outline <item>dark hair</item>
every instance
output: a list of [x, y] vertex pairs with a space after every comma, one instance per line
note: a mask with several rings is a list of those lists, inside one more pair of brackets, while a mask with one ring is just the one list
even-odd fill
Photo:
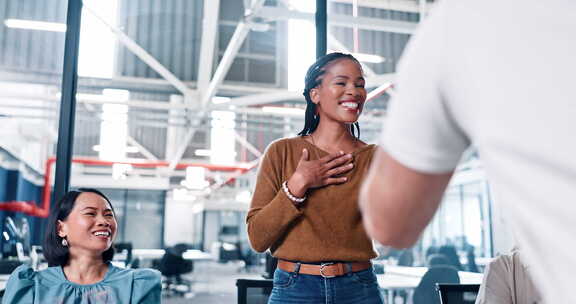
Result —
[[[76, 191], [69, 191], [54, 207], [49, 216], [45, 236], [43, 252], [49, 266], [65, 266], [69, 259], [69, 248], [62, 245], [62, 240], [63, 238], [58, 235], [58, 221], [63, 221], [68, 217], [72, 210], [78, 197], [82, 193], [94, 193], [105, 199], [111, 207], [113, 213], [115, 214], [114, 209], [109, 199], [101, 192], [95, 189], [87, 188], [81, 188]], [[111, 261], [114, 255], [114, 248], [112, 246], [102, 254], [103, 261], [107, 262]]]
[[[305, 87], [303, 93], [307, 103], [305, 114], [305, 124], [303, 130], [297, 134], [303, 136], [308, 135], [314, 132], [319, 124], [320, 118], [316, 113], [316, 104], [313, 103], [310, 96], [310, 91], [320, 85], [322, 80], [321, 76], [325, 73], [325, 67], [336, 60], [341, 59], [348, 59], [354, 61], [360, 66], [361, 66], [358, 60], [350, 54], [346, 54], [337, 52], [333, 52], [323, 56], [317, 59], [317, 61], [309, 67], [305, 77]], [[355, 136], [354, 125], [358, 132], [358, 139], [360, 136], [360, 130], [358, 122], [355, 122], [351, 127], [352, 136]]]

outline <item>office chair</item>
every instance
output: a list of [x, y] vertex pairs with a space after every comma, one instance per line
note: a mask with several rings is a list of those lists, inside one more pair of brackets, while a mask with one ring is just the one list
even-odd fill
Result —
[[138, 268], [136, 267], [132, 267], [133, 260], [132, 259], [132, 254], [133, 246], [131, 242], [128, 242], [124, 243], [117, 243], [114, 245], [115, 251], [116, 253], [120, 254], [125, 252], [125, 257], [124, 264], [126, 268]]
[[414, 291], [413, 298], [413, 304], [440, 304], [440, 300], [437, 295], [436, 286], [437, 283], [460, 283], [460, 279], [458, 275], [458, 271], [452, 266], [436, 266], [429, 268], [422, 278], [419, 284]]
[[435, 285], [440, 299], [440, 304], [474, 304], [481, 285], [477, 284], [453, 284], [439, 283]]
[[181, 275], [192, 272], [193, 270], [193, 265], [192, 261], [186, 260], [183, 258], [183, 254], [186, 250], [185, 245], [179, 244], [167, 249], [160, 260], [153, 262], [165, 279], [163, 281], [163, 287], [166, 295], [173, 295], [171, 294], [182, 296], [191, 291], [192, 282], [181, 277]]

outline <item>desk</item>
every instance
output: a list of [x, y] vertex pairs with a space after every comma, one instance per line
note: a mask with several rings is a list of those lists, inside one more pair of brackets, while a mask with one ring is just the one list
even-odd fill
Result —
[[[132, 259], [138, 259], [142, 262], [146, 262], [139, 267], [151, 267], [152, 262], [151, 261], [155, 259], [159, 260], [163, 257], [165, 253], [165, 249], [132, 249]], [[196, 262], [205, 261], [211, 261], [215, 260], [212, 255], [202, 251], [194, 249], [184, 251], [183, 256], [184, 259], [189, 260]], [[113, 265], [123, 268], [125, 267], [126, 256], [126, 252], [117, 252], [114, 256]]]
[[189, 260], [199, 261], [203, 261], [214, 260], [214, 258], [211, 254], [198, 250], [187, 250], [187, 251], [183, 253], [183, 258]]
[[[132, 252], [133, 258], [137, 257], [144, 260], [149, 259], [157, 259], [162, 258], [166, 250], [162, 249], [133, 249]], [[189, 260], [197, 261], [201, 261], [214, 260], [213, 256], [205, 252], [198, 250], [194, 249], [190, 249], [183, 253], [183, 258]], [[117, 253], [115, 257], [119, 257], [120, 260], [124, 255]]]
[[[269, 279], [236, 279], [237, 293], [238, 304], [244, 304], [251, 303], [255, 301], [262, 303], [267, 302], [273, 287], [273, 280]], [[251, 289], [258, 288], [263, 290], [259, 293], [252, 293], [248, 292], [249, 287]]]
[[[400, 290], [411, 290], [415, 289], [428, 269], [427, 267], [415, 267], [393, 266], [386, 265], [384, 268], [385, 273], [376, 275], [377, 277], [379, 286], [381, 290], [386, 290], [388, 299], [386, 303], [393, 303], [393, 291]], [[482, 284], [483, 274], [461, 271], [458, 272], [461, 284]]]

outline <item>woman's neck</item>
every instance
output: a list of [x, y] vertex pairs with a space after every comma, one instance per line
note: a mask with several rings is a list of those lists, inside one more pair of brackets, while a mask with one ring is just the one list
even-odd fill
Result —
[[343, 123], [338, 123], [334, 122], [330, 123], [322, 123], [322, 119], [318, 126], [311, 136], [313, 137], [314, 144], [321, 149], [331, 153], [334, 152], [343, 151], [347, 153], [353, 152], [361, 143], [350, 133], [350, 125]]
[[71, 282], [84, 285], [89, 284], [93, 284], [102, 281], [108, 270], [108, 264], [103, 261], [101, 256], [93, 257], [95, 256], [82, 256], [72, 257], [72, 255], [67, 265], [62, 268], [66, 277]]

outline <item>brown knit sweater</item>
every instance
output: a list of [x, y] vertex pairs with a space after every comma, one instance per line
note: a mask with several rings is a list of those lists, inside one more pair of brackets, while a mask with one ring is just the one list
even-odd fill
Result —
[[248, 233], [252, 247], [259, 252], [270, 249], [274, 257], [287, 260], [306, 262], [339, 261], [367, 261], [377, 256], [372, 243], [364, 229], [358, 205], [358, 197], [361, 184], [367, 171], [376, 147], [375, 145], [366, 145], [353, 152], [354, 169], [343, 175], [348, 178], [346, 183], [308, 190], [305, 205], [299, 209], [295, 207], [282, 190], [281, 185], [292, 176], [298, 164], [303, 148], [307, 148], [311, 161], [328, 154], [300, 137], [277, 140], [269, 146], [261, 162], [255, 190], [247, 217]]

